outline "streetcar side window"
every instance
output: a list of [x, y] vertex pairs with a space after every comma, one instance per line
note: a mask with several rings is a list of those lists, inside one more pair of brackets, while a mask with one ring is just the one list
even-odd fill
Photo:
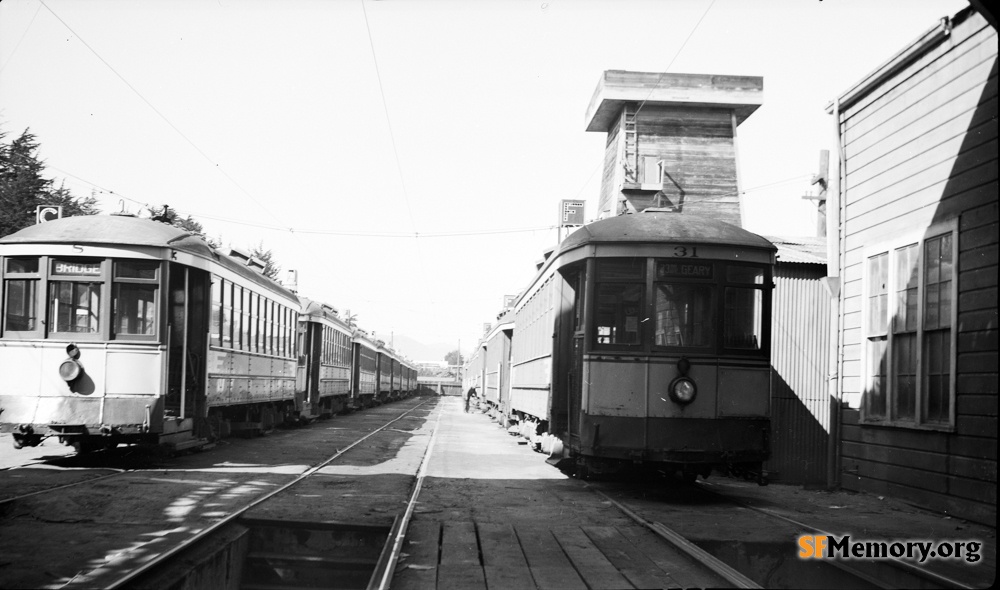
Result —
[[3, 334], [7, 335], [11, 332], [40, 332], [41, 325], [38, 316], [38, 287], [40, 282], [39, 265], [39, 259], [35, 258], [6, 258], [4, 266], [4, 285], [3, 302], [4, 306], [3, 323]]
[[233, 284], [229, 281], [223, 280], [221, 291], [222, 315], [222, 322], [221, 345], [226, 348], [233, 348]]
[[158, 273], [160, 263], [157, 261], [121, 260], [114, 262], [114, 279], [112, 304], [114, 333], [118, 336], [155, 336], [157, 325], [157, 296], [159, 288]]
[[216, 275], [212, 275], [211, 290], [211, 316], [210, 339], [210, 345], [217, 346], [221, 345], [222, 317], [223, 313], [222, 296], [222, 290], [225, 281]]
[[645, 287], [645, 258], [630, 258], [628, 259], [602, 259], [597, 261], [596, 269], [595, 334], [597, 346], [619, 347], [624, 346], [641, 346], [641, 315], [644, 309], [643, 298]]
[[725, 312], [723, 338], [723, 344], [725, 348], [745, 350], [761, 350], [764, 336], [763, 299], [764, 269], [759, 267], [739, 266], [727, 266], [726, 283], [724, 290], [724, 302]]
[[90, 334], [100, 334], [101, 300], [103, 282], [103, 265], [101, 260], [79, 259], [53, 259], [51, 263], [48, 300], [49, 300], [49, 319], [51, 331], [59, 333]]

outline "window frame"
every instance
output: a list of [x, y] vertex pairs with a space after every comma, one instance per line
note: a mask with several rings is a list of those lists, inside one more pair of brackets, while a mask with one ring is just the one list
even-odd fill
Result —
[[[591, 296], [592, 302], [587, 323], [590, 327], [590, 349], [596, 352], [605, 352], [620, 351], [626, 353], [631, 353], [648, 350], [647, 339], [646, 335], [648, 330], [642, 318], [649, 315], [650, 257], [602, 257], [595, 259], [592, 274], [593, 278]], [[636, 316], [637, 328], [636, 343], [620, 343], [616, 342], [606, 343], [599, 342], [601, 337], [598, 331], [599, 325], [598, 315], [600, 306], [599, 289], [602, 284], [617, 285], [637, 285], [639, 289], [639, 299], [636, 305], [638, 311]], [[634, 258], [642, 258], [641, 273], [640, 278], [624, 278], [602, 279], [599, 275], [598, 267], [603, 262], [607, 263], [634, 260]]]
[[[860, 425], [954, 432], [956, 427], [959, 270], [959, 244], [958, 219], [953, 219], [932, 225], [922, 232], [908, 234], [864, 248], [862, 260], [861, 341]], [[933, 422], [926, 419], [927, 389], [925, 333], [941, 329], [927, 329], [925, 316], [927, 287], [925, 272], [925, 249], [928, 242], [946, 236], [951, 237], [951, 265], [948, 352], [949, 373], [947, 379], [948, 422]], [[898, 305], [899, 270], [896, 261], [897, 252], [916, 245], [916, 328], [915, 337], [916, 359], [913, 410], [913, 420], [897, 417], [898, 376], [895, 368], [895, 358], [897, 342], [907, 331], [896, 330]], [[872, 259], [887, 253], [887, 293], [885, 332], [873, 329], [869, 303], [873, 292], [869, 270]], [[886, 342], [884, 349], [885, 371], [884, 416], [875, 416], [870, 413], [867, 397], [873, 375], [871, 341], [883, 337]]]
[[[162, 259], [109, 258], [110, 262], [110, 283], [107, 287], [110, 291], [109, 295], [111, 300], [111, 312], [109, 330], [109, 340], [123, 341], [158, 342], [161, 336], [163, 312], [161, 309], [163, 288], [161, 283], [164, 273]], [[120, 284], [142, 285], [154, 287], [153, 307], [155, 311], [152, 334], [122, 334], [117, 332], [117, 310], [116, 306]], [[128, 277], [117, 278], [115, 274], [118, 264], [124, 262], [148, 262], [156, 264], [155, 279], [148, 279]]]
[[[111, 340], [111, 300], [110, 283], [112, 262], [115, 258], [104, 256], [76, 256], [61, 254], [42, 257], [46, 260], [44, 292], [45, 318], [45, 339], [89, 341]], [[52, 316], [51, 304], [54, 285], [60, 283], [99, 284], [99, 294], [97, 328], [94, 332], [57, 331], [58, 320]], [[81, 275], [55, 275], [51, 266], [58, 260], [86, 260], [99, 261], [100, 274], [95, 276]]]
[[[47, 305], [47, 272], [48, 258], [44, 256], [31, 256], [13, 255], [4, 257], [0, 263], [0, 302], [2, 302], [2, 317], [0, 317], [0, 337], [12, 340], [24, 340], [45, 338], [46, 333]], [[30, 297], [34, 300], [35, 326], [34, 330], [7, 330], [7, 314], [8, 282], [17, 280], [35, 281], [34, 290]], [[8, 272], [8, 261], [14, 259], [34, 259], [36, 263], [36, 272]]]

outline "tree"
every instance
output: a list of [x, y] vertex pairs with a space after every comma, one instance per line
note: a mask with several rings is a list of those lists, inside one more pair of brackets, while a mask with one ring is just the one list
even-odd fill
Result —
[[265, 263], [263, 274], [272, 280], [276, 280], [282, 268], [277, 265], [273, 258], [273, 254], [271, 250], [264, 247], [263, 241], [261, 241], [251, 249], [251, 254]]
[[201, 224], [190, 215], [185, 218], [180, 216], [175, 210], [170, 209], [169, 205], [164, 205], [162, 209], [151, 208], [147, 208], [150, 219], [171, 225], [179, 228], [201, 237], [214, 249], [220, 247], [222, 240], [215, 240], [207, 236]]
[[27, 128], [20, 136], [9, 143], [5, 141], [7, 134], [0, 130], [0, 236], [8, 235], [35, 223], [35, 208], [40, 205], [63, 206], [63, 216], [88, 215], [99, 213], [94, 195], [82, 198], [73, 197], [63, 184], [53, 189], [54, 180], [43, 177], [44, 164], [38, 157], [38, 143], [36, 137]]
[[451, 366], [458, 366], [462, 364], [460, 351], [456, 349], [450, 352], [445, 355], [444, 360]]

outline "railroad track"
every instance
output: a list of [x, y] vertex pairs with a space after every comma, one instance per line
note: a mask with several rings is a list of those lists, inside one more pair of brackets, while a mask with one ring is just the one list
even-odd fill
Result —
[[[253, 517], [289, 496], [296, 503], [326, 501], [322, 498], [308, 499], [315, 480], [331, 482], [330, 470], [340, 465], [359, 465], [366, 461], [380, 463], [410, 443], [414, 435], [423, 430], [428, 400], [412, 399], [357, 413], [340, 420], [319, 422], [310, 428], [280, 433], [277, 437], [237, 441], [217, 452], [193, 455], [176, 465], [157, 466], [153, 469], [123, 470], [5, 498], [3, 529], [0, 538], [0, 586], [51, 587], [133, 587], [189, 548], [247, 514]], [[393, 488], [404, 500], [415, 473], [412, 469], [405, 485], [395, 483]], [[326, 519], [343, 518], [343, 511], [328, 511]], [[359, 494], [355, 505], [369, 505], [368, 497]], [[366, 515], [347, 515], [356, 522], [370, 520]], [[381, 506], [390, 503], [390, 498], [375, 499], [372, 504]], [[381, 549], [387, 531], [382, 531]], [[310, 516], [321, 520], [321, 513]]]
[[[63, 587], [68, 588], [85, 588], [98, 587], [114, 589], [143, 585], [142, 580], [167, 566], [180, 555], [240, 520], [250, 511], [260, 508], [270, 501], [313, 477], [322, 470], [342, 458], [363, 443], [390, 429], [393, 425], [428, 403], [422, 401], [397, 415], [303, 472], [289, 481], [233, 510], [209, 525], [195, 531], [178, 531], [169, 542], [161, 543], [167, 547], [158, 549], [154, 557], [139, 556], [136, 560], [125, 554], [117, 557], [113, 562], [77, 576]], [[260, 522], [250, 520], [249, 525], [261, 526]]]
[[[941, 574], [924, 569], [899, 559], [890, 559], [878, 561], [864, 561], [854, 560], [848, 563], [841, 560], [831, 559], [822, 561], [822, 567], [836, 570], [828, 583], [833, 586], [869, 587], [886, 589], [899, 588], [944, 588], [965, 589], [973, 587]], [[777, 529], [791, 525], [790, 535], [775, 555], [776, 561], [803, 562], [795, 557], [796, 548], [793, 542], [796, 536], [805, 534], [832, 535], [822, 527], [794, 519], [773, 510], [748, 503], [732, 497], [712, 482], [697, 482], [689, 491], [715, 500], [717, 510], [724, 505], [748, 511], [773, 523], [769, 528]], [[615, 499], [605, 492], [595, 489], [594, 491], [622, 510], [637, 522], [642, 524], [679, 548], [689, 545], [697, 551], [708, 553], [679, 533], [670, 529], [656, 519], [667, 520], [666, 515], [648, 516], [654, 509], [636, 507], [630, 502], [635, 501], [635, 493], [631, 499], [621, 499], [628, 493], [619, 493], [619, 498]], [[757, 587], [762, 587], [758, 583], [768, 587], [797, 587], [802, 582], [786, 581], [792, 575], [778, 576], [779, 580], [761, 579], [760, 571], [737, 572]], [[681, 504], [682, 509], [689, 505]]]

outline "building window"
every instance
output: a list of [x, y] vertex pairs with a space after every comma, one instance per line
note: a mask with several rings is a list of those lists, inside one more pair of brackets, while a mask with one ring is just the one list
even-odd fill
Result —
[[862, 411], [862, 422], [915, 427], [948, 428], [953, 427], [955, 333], [953, 329], [957, 283], [955, 277], [957, 254], [956, 229], [953, 223], [950, 228], [942, 228], [919, 240], [910, 240], [869, 252], [865, 260], [864, 330], [865, 334], [865, 383]]

